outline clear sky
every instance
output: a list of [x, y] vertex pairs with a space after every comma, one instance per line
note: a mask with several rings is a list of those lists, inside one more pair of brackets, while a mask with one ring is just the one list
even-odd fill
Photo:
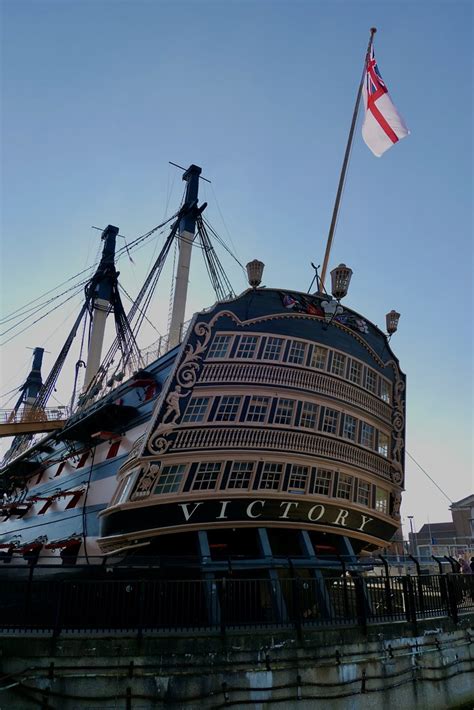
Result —
[[[180, 173], [167, 162], [200, 164], [213, 186], [201, 182], [202, 198], [210, 201], [206, 216], [243, 262], [258, 257], [266, 263], [265, 285], [306, 291], [313, 275], [309, 262], [321, 263], [356, 93], [371, 25], [378, 27], [374, 46], [382, 75], [412, 134], [379, 159], [371, 154], [357, 131], [330, 265], [345, 261], [355, 271], [346, 303], [383, 327], [385, 313], [393, 307], [403, 314], [392, 345], [407, 376], [407, 449], [454, 501], [473, 492], [472, 412], [473, 408], [472, 177], [472, 3], [468, 1], [383, 2], [286, 0], [2, 0], [2, 211], [2, 310], [5, 315], [81, 270], [96, 257], [100, 234], [89, 227], [116, 224], [131, 241], [176, 211], [182, 192]], [[5, 407], [28, 372], [33, 345], [47, 348], [43, 369], [48, 372], [72, 322], [78, 299], [3, 347], [0, 407]], [[402, 516], [414, 515], [416, 524], [450, 520], [449, 504], [409, 458]], [[134, 255], [135, 265], [126, 259], [120, 262], [121, 280], [133, 294], [161, 240]], [[201, 266], [191, 275], [189, 313], [214, 302]], [[152, 308], [153, 319], [162, 332], [167, 326], [169, 282]], [[247, 286], [237, 265], [222, 257], [236, 292]], [[68, 403], [68, 376], [55, 394], [57, 401]]]

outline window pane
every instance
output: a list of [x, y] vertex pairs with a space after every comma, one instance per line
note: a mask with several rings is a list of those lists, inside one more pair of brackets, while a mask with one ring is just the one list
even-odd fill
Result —
[[184, 474], [186, 467], [183, 463], [182, 465], [172, 465], [163, 467], [154, 490], [154, 494], [163, 494], [175, 492], [179, 490]]
[[321, 495], [330, 495], [333, 475], [333, 471], [329, 470], [322, 469], [318, 469], [314, 486], [313, 493]]
[[123, 502], [127, 499], [136, 480], [138, 475], [141, 470], [141, 467], [137, 467], [132, 469], [128, 476], [126, 480], [122, 485], [122, 489], [115, 503], [118, 504]]
[[389, 451], [389, 437], [385, 433], [378, 431], [378, 453], [384, 456], [384, 457], [388, 457]]
[[377, 376], [375, 372], [369, 369], [367, 369], [366, 374], [366, 388], [370, 391], [374, 393], [376, 392], [377, 378]]
[[287, 425], [292, 423], [293, 414], [295, 401], [294, 400], [288, 399], [280, 399], [279, 398], [275, 415], [274, 423], [279, 424], [285, 424]]
[[373, 449], [374, 447], [374, 438], [375, 430], [373, 426], [362, 421], [361, 426], [361, 444], [366, 447]]
[[311, 363], [311, 367], [319, 369], [325, 370], [327, 365], [328, 351], [327, 349], [319, 346], [314, 346], [313, 349]]
[[214, 489], [216, 486], [221, 467], [221, 463], [201, 463], [195, 475], [192, 487], [193, 490], [207, 490]]
[[362, 505], [370, 506], [371, 492], [371, 484], [365, 481], [359, 480], [358, 484], [357, 497], [357, 502]]
[[283, 465], [275, 463], [265, 463], [263, 469], [259, 486], [259, 488], [263, 489], [267, 489], [278, 490], [280, 485], [282, 475]]
[[184, 415], [181, 422], [198, 422], [203, 421], [207, 412], [210, 397], [193, 397], [190, 401], [187, 407]]
[[216, 421], [234, 421], [236, 418], [240, 403], [242, 397], [238, 396], [226, 396], [221, 398], [215, 418]]
[[382, 513], [387, 514], [388, 510], [388, 501], [389, 495], [387, 491], [376, 486], [376, 510]]
[[232, 335], [216, 335], [209, 349], [208, 358], [223, 358], [227, 356]]
[[264, 422], [266, 419], [269, 403], [269, 398], [260, 396], [253, 396], [250, 402], [249, 407], [247, 413], [246, 420], [250, 422]]
[[248, 488], [249, 486], [254, 467], [254, 462], [233, 462], [231, 470], [227, 484], [227, 488]]
[[316, 428], [317, 421], [318, 407], [315, 403], [303, 402], [300, 421], [300, 426], [313, 429]]
[[353, 382], [357, 384], [361, 384], [362, 368], [362, 363], [352, 360], [351, 359], [349, 369], [349, 379]]
[[299, 491], [304, 492], [306, 488], [306, 484], [308, 476], [309, 467], [297, 465], [292, 465], [289, 480], [288, 486], [288, 490]]
[[343, 474], [339, 474], [336, 496], [340, 498], [351, 500], [352, 496], [353, 478], [354, 477]]
[[266, 340], [263, 354], [261, 358], [268, 360], [279, 360], [281, 356], [283, 340], [280, 338], [267, 337]]
[[258, 338], [255, 336], [241, 336], [240, 338], [238, 347], [236, 355], [237, 358], [252, 358], [255, 354]]
[[322, 430], [324, 432], [332, 434], [336, 434], [337, 430], [338, 416], [339, 413], [335, 410], [329, 408], [325, 408], [324, 412], [324, 416]]
[[345, 371], [346, 356], [337, 352], [334, 352], [332, 361], [331, 370], [332, 373], [342, 377], [344, 377]]
[[291, 341], [290, 348], [288, 356], [288, 362], [295, 364], [304, 364], [306, 345], [304, 342], [298, 341]]
[[383, 401], [390, 403], [391, 399], [391, 386], [386, 380], [382, 379], [380, 380], [381, 388], [381, 393], [380, 395]]
[[344, 418], [343, 431], [343, 437], [348, 439], [352, 441], [356, 441], [357, 420], [350, 415], [345, 414]]

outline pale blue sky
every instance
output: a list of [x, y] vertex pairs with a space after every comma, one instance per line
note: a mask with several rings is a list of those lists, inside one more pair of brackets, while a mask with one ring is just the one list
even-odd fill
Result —
[[[206, 216], [226, 240], [229, 232], [241, 262], [257, 257], [266, 262], [266, 285], [306, 290], [312, 277], [310, 262], [321, 263], [343, 155], [370, 27], [376, 25], [375, 52], [384, 79], [412, 134], [378, 160], [368, 151], [357, 130], [331, 263], [347, 262], [355, 271], [347, 304], [382, 326], [385, 312], [394, 307], [402, 313], [400, 329], [391, 342], [408, 377], [408, 449], [455, 501], [472, 492], [472, 264], [472, 4], [468, 2], [358, 2], [262, 0], [228, 1], [2, 0], [2, 304], [5, 314], [85, 267], [97, 253], [99, 233], [89, 228], [114, 223], [131, 239], [155, 225], [176, 209], [181, 195], [180, 175], [168, 162], [200, 164], [213, 186], [202, 183], [202, 197], [210, 202]], [[44, 357], [46, 372], [71, 320], [62, 323], [74, 305], [3, 347], [2, 394], [21, 382], [30, 364], [28, 346], [44, 345], [53, 353]], [[450, 519], [447, 502], [408, 459], [403, 515], [415, 514], [416, 524]], [[136, 266], [125, 260], [120, 265], [123, 283], [135, 294], [154, 246], [135, 256]], [[211, 304], [213, 298], [200, 266], [191, 278], [189, 311]], [[160, 329], [167, 325], [168, 286], [153, 311]], [[245, 287], [241, 273], [232, 261], [224, 260], [236, 291]], [[68, 396], [59, 387], [57, 397], [67, 403]]]

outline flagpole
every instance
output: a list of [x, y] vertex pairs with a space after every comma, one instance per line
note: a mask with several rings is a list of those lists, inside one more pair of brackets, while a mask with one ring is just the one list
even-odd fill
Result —
[[365, 57], [362, 75], [357, 94], [349, 135], [340, 176], [327, 242], [321, 275], [319, 280], [320, 286], [320, 291], [323, 292], [329, 258], [335, 231], [340, 203], [346, 175], [352, 144], [358, 113], [364, 80], [366, 72], [367, 61], [373, 42], [374, 35], [377, 31], [375, 27], [370, 28], [370, 37]]

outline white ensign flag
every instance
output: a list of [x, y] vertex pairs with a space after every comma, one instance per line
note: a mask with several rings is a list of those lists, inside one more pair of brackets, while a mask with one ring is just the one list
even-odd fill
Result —
[[365, 109], [365, 115], [362, 130], [363, 139], [372, 152], [379, 157], [395, 143], [409, 134], [408, 128], [392, 102], [386, 86], [382, 79], [376, 63], [373, 46], [367, 60], [366, 73], [363, 90]]

